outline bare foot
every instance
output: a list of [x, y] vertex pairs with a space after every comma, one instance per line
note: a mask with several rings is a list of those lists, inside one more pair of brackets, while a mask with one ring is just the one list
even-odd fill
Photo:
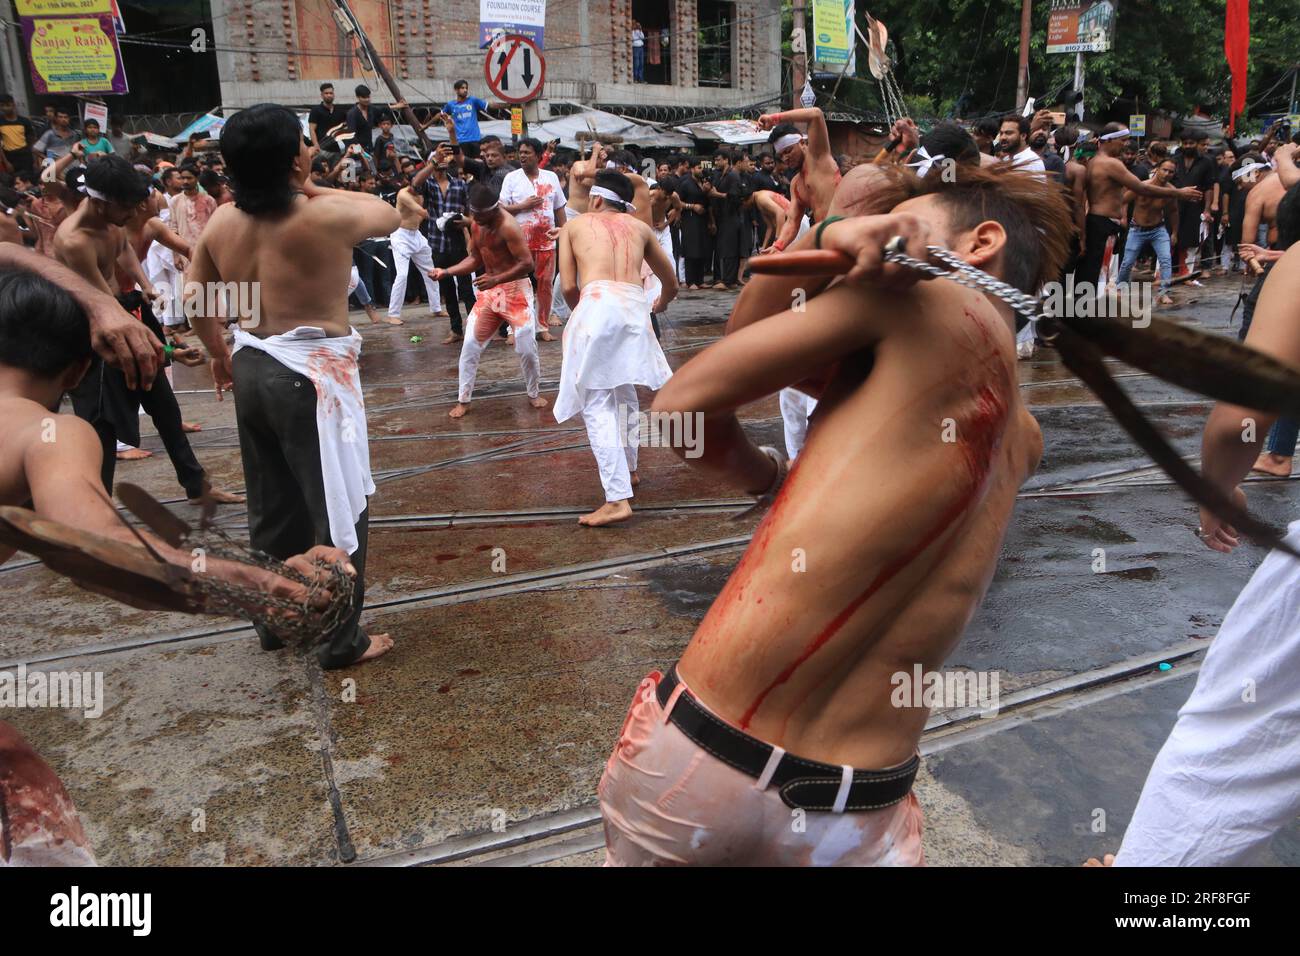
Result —
[[540, 396], [529, 398], [529, 404], [535, 408], [543, 408], [547, 407], [549, 403], [548, 400]]
[[640, 480], [638, 472], [632, 471], [630, 477], [630, 483], [632, 487], [636, 487], [640, 484]]
[[442, 342], [443, 345], [452, 344], [462, 341], [464, 336], [454, 333], [450, 333]]
[[[209, 491], [211, 499], [217, 503], [226, 504], [242, 504], [246, 503], [246, 496], [227, 492], [212, 487]], [[201, 498], [188, 498], [189, 504], [199, 505], [203, 503]]]
[[366, 314], [369, 320], [372, 324], [376, 324], [381, 321], [376, 309], [371, 305], [369, 304], [363, 307]]
[[196, 433], [201, 431], [202, 429], [200, 424], [188, 422], [182, 422], [182, 431], [186, 433]]
[[389, 325], [398, 326], [405, 324], [402, 319], [394, 317], [383, 317], [382, 322]]
[[127, 450], [119, 451], [116, 454], [116, 459], [120, 461], [128, 461], [141, 460], [153, 457], [153, 452], [138, 448], [132, 448]]
[[543, 330], [539, 336], [539, 340], [547, 342], [553, 342], [557, 339], [547, 331]]
[[444, 308], [440, 308], [440, 309], [432, 313], [432, 317], [445, 318], [449, 317], [448, 311]]
[[394, 642], [388, 633], [369, 635], [370, 645], [366, 652], [353, 663], [358, 664], [374, 660], [381, 657], [393, 648]]
[[512, 332], [507, 335], [505, 342], [507, 346], [513, 347], [515, 343], [515, 338], [513, 332]]
[[728, 287], [723, 282], [717, 282], [711, 287], [715, 291], [726, 291]]
[[1158, 304], [1166, 306], [1174, 304], [1174, 300], [1170, 296], [1166, 295], [1161, 295], [1157, 300]]
[[1113, 866], [1115, 856], [1112, 854], [1104, 854], [1104, 861], [1100, 861], [1095, 858], [1090, 858], [1081, 866], [1086, 867], [1109, 867]]
[[469, 409], [468, 403], [457, 403], [449, 413], [449, 417], [455, 419], [463, 418]]
[[590, 527], [599, 527], [628, 520], [633, 513], [628, 500], [616, 502], [608, 502], [596, 510], [584, 516], [579, 518], [579, 524]]
[[553, 314], [548, 318], [547, 325], [553, 327], [557, 327], [562, 324], [561, 320], [555, 315]]
[[1277, 477], [1287, 478], [1291, 476], [1292, 470], [1292, 458], [1269, 452], [1265, 452], [1259, 456], [1251, 471], [1267, 474]]

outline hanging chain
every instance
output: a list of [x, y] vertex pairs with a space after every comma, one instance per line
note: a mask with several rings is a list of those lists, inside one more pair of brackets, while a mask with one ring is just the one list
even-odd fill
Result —
[[951, 267], [944, 269], [904, 253], [905, 241], [901, 236], [896, 236], [885, 245], [884, 260], [936, 277], [946, 278], [963, 285], [993, 295], [1006, 303], [1015, 311], [1035, 322], [1045, 317], [1040, 310], [1038, 299], [1019, 290], [970, 265], [946, 249], [932, 245], [926, 247], [928, 256]]

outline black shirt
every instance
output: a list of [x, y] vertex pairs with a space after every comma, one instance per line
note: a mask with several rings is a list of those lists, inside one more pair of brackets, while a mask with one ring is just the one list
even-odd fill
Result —
[[1211, 190], [1217, 179], [1216, 162], [1208, 156], [1200, 155], [1189, 166], [1184, 156], [1180, 155], [1174, 159], [1177, 169], [1173, 179], [1173, 185], [1180, 188], [1189, 186], [1197, 188], [1207, 193]]
[[1044, 150], [1040, 156], [1047, 174], [1059, 183], [1064, 184], [1065, 180], [1065, 163], [1059, 153], [1050, 148]]
[[328, 132], [335, 127], [345, 122], [346, 116], [345, 112], [341, 106], [335, 104], [328, 108], [321, 102], [310, 110], [308, 120], [310, 128], [314, 128], [316, 134], [317, 142], [325, 137]]
[[373, 128], [379, 120], [382, 110], [372, 104], [367, 109], [363, 111], [359, 105], [355, 105], [347, 112], [347, 126], [356, 134], [351, 142], [355, 144], [359, 144], [368, 152], [373, 151]]

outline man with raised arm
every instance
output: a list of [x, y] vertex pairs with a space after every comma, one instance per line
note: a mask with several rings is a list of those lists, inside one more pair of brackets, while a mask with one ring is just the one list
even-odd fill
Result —
[[[1029, 173], [1002, 167], [958, 167], [952, 183], [937, 168], [923, 181], [888, 166], [871, 172], [895, 178], [897, 198], [920, 191], [885, 215], [829, 220], [803, 241], [845, 253], [856, 262], [851, 272], [795, 312], [781, 289], [809, 282], [793, 275], [749, 299], [757, 315], [683, 366], [655, 399], [655, 412], [703, 416], [703, 454], [689, 462], [721, 485], [753, 494], [772, 507], [676, 666], [642, 680], [599, 787], [609, 865], [905, 865], [922, 863], [920, 808], [910, 789], [919, 765], [917, 746], [929, 712], [916, 688], [904, 691], [916, 673], [941, 669], [989, 585], [1019, 487], [1038, 464], [1043, 440], [1017, 389], [1014, 312], [998, 298], [949, 282], [914, 283], [918, 274], [883, 261], [883, 247], [896, 235], [918, 256], [930, 242], [1025, 293], [1056, 277], [1067, 250], [1071, 219], [1060, 192]], [[735, 411], [786, 386], [811, 380], [821, 383], [818, 422], [788, 480], [784, 456], [751, 443]], [[870, 493], [841, 494], [846, 480]]]
[[1133, 134], [1122, 123], [1109, 123], [1098, 137], [1098, 152], [1087, 164], [1087, 209], [1084, 235], [1080, 237], [1080, 258], [1075, 273], [1075, 282], [1080, 294], [1096, 295], [1107, 241], [1122, 231], [1126, 207], [1124, 197], [1125, 189], [1135, 195], [1196, 201], [1202, 197], [1200, 190], [1193, 187], [1177, 187], [1139, 180], [1124, 164], [1120, 157], [1126, 140]]
[[[801, 220], [810, 211], [816, 223], [824, 219], [841, 176], [841, 172], [832, 152], [824, 113], [815, 107], [762, 115], [757, 122], [761, 128], [771, 130], [769, 138], [774, 153], [791, 179], [791, 205], [780, 233], [770, 248], [775, 251], [782, 251], [797, 237]], [[796, 123], [807, 123], [807, 135], [800, 133]]]

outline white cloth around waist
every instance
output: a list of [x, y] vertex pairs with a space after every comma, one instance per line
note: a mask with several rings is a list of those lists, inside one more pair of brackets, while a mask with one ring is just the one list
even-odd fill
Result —
[[316, 420], [324, 492], [332, 544], [352, 555], [357, 549], [356, 522], [367, 506], [367, 497], [375, 492], [369, 461], [366, 414], [359, 376], [359, 357], [363, 338], [354, 328], [348, 336], [328, 337], [320, 327], [300, 326], [288, 332], [261, 339], [235, 327], [233, 352], [246, 348], [258, 349], [312, 382], [317, 393]]
[[662, 388], [673, 373], [655, 335], [650, 320], [650, 306], [642, 285], [610, 280], [594, 280], [582, 288], [580, 301], [563, 330], [563, 359], [559, 389], [554, 408], [555, 420], [562, 422], [582, 411], [587, 389], [615, 389], [622, 385], [642, 385], [655, 390]]

